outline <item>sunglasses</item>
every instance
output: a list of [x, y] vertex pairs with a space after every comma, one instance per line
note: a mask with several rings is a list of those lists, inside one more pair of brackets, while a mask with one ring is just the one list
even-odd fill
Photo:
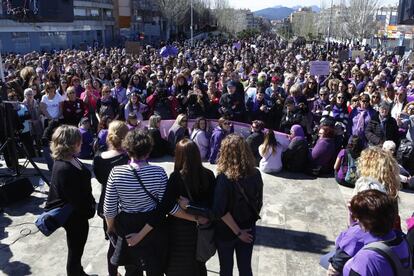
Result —
[[343, 99], [345, 97], [338, 96], [337, 99]]
[[362, 103], [369, 103], [369, 101], [367, 100], [361, 100]]
[[321, 93], [320, 96], [325, 96], [329, 94], [323, 93]]

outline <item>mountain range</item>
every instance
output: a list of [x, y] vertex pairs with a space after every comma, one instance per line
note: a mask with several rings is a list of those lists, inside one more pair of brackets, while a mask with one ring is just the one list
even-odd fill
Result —
[[[278, 5], [273, 7], [267, 8], [260, 10], [254, 12], [255, 16], [261, 16], [266, 18], [270, 20], [281, 20], [287, 17], [295, 11], [303, 7], [301, 6], [297, 6], [291, 7], [291, 8]], [[314, 5], [315, 6], [311, 6], [313, 11], [319, 13], [317, 12], [321, 12], [319, 7]]]

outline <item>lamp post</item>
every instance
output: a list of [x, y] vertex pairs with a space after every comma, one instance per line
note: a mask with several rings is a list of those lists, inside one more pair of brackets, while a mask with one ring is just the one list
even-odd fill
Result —
[[333, 7], [333, 0], [331, 0], [330, 16], [329, 17], [328, 34], [327, 50], [328, 52], [330, 48], [330, 44], [331, 28], [332, 23]]
[[193, 0], [191, 0], [191, 12], [190, 10], [191, 16], [191, 24], [190, 28], [191, 36], [191, 47], [195, 46], [194, 45], [193, 36]]

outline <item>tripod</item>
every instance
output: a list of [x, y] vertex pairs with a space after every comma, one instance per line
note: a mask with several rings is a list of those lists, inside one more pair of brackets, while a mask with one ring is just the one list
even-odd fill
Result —
[[[18, 155], [12, 158], [14, 173], [6, 174], [1, 174], [0, 177], [18, 177], [22, 176], [24, 171], [30, 163], [37, 173], [30, 175], [33, 176], [40, 176], [43, 181], [50, 187], [49, 180], [45, 176], [37, 165], [30, 156], [30, 155], [25, 145], [21, 142], [19, 138], [10, 138], [9, 136], [0, 148], [0, 154], [1, 152], [5, 153], [5, 151], [8, 147], [12, 148], [7, 151], [9, 153]], [[18, 160], [19, 154], [24, 155], [26, 159], [21, 167]], [[14, 153], [12, 152], [15, 148]]]

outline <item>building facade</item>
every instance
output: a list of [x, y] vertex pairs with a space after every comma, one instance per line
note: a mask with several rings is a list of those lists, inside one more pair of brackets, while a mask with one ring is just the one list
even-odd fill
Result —
[[107, 46], [113, 45], [117, 38], [116, 31], [114, 27], [113, 3], [112, 0], [84, 0], [80, 1], [74, 0], [73, 5], [74, 22], [20, 22], [9, 16], [7, 9], [4, 4], [0, 9], [0, 36], [1, 46], [0, 50], [3, 52], [12, 52], [23, 53], [31, 51], [47, 51], [71, 48], [84, 48], [89, 45], [97, 44]]

